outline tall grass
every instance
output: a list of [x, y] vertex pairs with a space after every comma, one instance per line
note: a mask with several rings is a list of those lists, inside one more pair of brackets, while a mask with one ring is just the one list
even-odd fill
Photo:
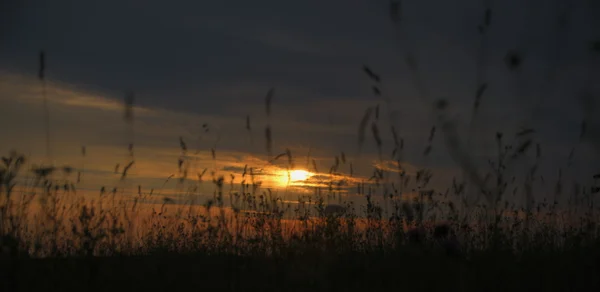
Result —
[[[463, 257], [468, 257], [473, 253], [494, 249], [503, 249], [514, 254], [540, 249], [556, 251], [598, 243], [598, 206], [593, 204], [597, 188], [574, 188], [572, 195], [565, 191], [559, 176], [554, 201], [535, 202], [531, 193], [534, 174], [530, 173], [523, 186], [505, 176], [506, 165], [529, 148], [527, 142], [515, 148], [504, 144], [502, 134], [498, 133], [497, 140], [499, 149], [497, 161], [490, 162], [491, 171], [485, 179], [496, 183], [487, 189], [493, 202], [469, 206], [464, 197], [465, 185], [456, 181], [444, 191], [430, 189], [429, 184], [433, 173], [427, 169], [420, 170], [413, 176], [401, 171], [399, 181], [383, 181], [387, 170], [376, 169], [370, 183], [351, 186], [365, 200], [360, 206], [350, 201], [338, 205], [327, 203], [331, 197], [341, 196], [338, 179], [328, 180], [329, 187], [315, 187], [315, 195], [300, 196], [295, 203], [286, 202], [270, 189], [263, 189], [250, 168], [242, 174], [241, 181], [212, 174], [213, 198], [199, 205], [195, 198], [200, 195], [197, 186], [206, 170], [196, 180], [181, 181], [185, 195], [175, 199], [151, 192], [143, 192], [141, 185], [134, 196], [120, 195], [117, 187], [111, 191], [103, 187], [96, 196], [77, 194], [77, 180], [70, 176], [76, 172], [72, 167], [43, 167], [24, 169], [26, 158], [15, 152], [3, 157], [0, 171], [1, 217], [0, 226], [3, 238], [10, 238], [19, 244], [7, 247], [14, 253], [36, 257], [84, 255], [115, 255], [142, 254], [160, 250], [176, 252], [194, 252], [275, 255], [291, 252], [303, 252], [303, 246], [321, 250], [374, 251], [393, 251], [406, 247], [411, 229], [423, 232], [423, 247], [436, 249], [439, 239], [434, 236], [436, 228], [449, 228], [444, 240], [456, 239]], [[507, 196], [517, 194], [520, 186], [527, 197], [526, 206], [520, 206]], [[16, 185], [15, 178], [29, 171], [35, 178], [24, 185]], [[558, 195], [567, 195], [578, 199], [567, 206], [559, 206]], [[125, 180], [133, 161], [121, 169], [121, 180]], [[284, 153], [293, 167], [292, 155], [289, 150]], [[187, 176], [180, 160], [181, 178]], [[181, 139], [182, 155], [188, 149]], [[387, 211], [381, 204], [389, 204]], [[340, 163], [339, 157], [332, 170]]]

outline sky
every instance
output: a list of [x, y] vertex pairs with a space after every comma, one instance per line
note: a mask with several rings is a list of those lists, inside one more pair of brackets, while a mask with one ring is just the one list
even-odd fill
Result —
[[[392, 165], [398, 159], [410, 175], [423, 168], [433, 169], [435, 188], [444, 189], [454, 176], [463, 176], [464, 161], [472, 161], [481, 177], [488, 169], [487, 160], [496, 156], [495, 132], [503, 132], [506, 140], [518, 144], [530, 137], [515, 137], [515, 133], [530, 128], [536, 129], [531, 138], [543, 147], [540, 175], [556, 180], [559, 170], [588, 184], [597, 170], [600, 123], [597, 117], [599, 83], [599, 53], [590, 47], [600, 39], [600, 2], [592, 0], [401, 1], [400, 21], [391, 21], [389, 0], [221, 1], [38, 1], [20, 1], [3, 1], [0, 8], [0, 130], [2, 154], [15, 149], [31, 157], [34, 164], [45, 161], [44, 91], [49, 104], [52, 161], [83, 169], [90, 189], [123, 183], [114, 168], [135, 160], [129, 184], [160, 187], [169, 175], [181, 175], [177, 161], [183, 154], [189, 162], [190, 175], [206, 168], [225, 175], [235, 174], [239, 182], [245, 165], [271, 174], [274, 188], [288, 165], [282, 162], [268, 163], [264, 127], [272, 127], [273, 156], [289, 149], [294, 157], [294, 169], [304, 169], [318, 175], [326, 174], [342, 153], [354, 162], [352, 184], [370, 178], [375, 166]], [[371, 116], [363, 147], [358, 147], [359, 126], [367, 108], [379, 106], [378, 124], [383, 148], [381, 158], [371, 132]], [[135, 92], [134, 123], [123, 120], [123, 102], [127, 92]], [[389, 129], [392, 124], [405, 144], [401, 157], [390, 157], [395, 143]], [[510, 171], [517, 176], [536, 160], [533, 153], [518, 161]], [[443, 123], [455, 125], [461, 151], [448, 147], [447, 137], [453, 137]], [[471, 112], [477, 90], [484, 82], [487, 86], [475, 117]], [[37, 78], [39, 51], [45, 51], [45, 83]], [[523, 64], [512, 70], [506, 63], [507, 52], [516, 52]], [[373, 82], [362, 69], [365, 64], [381, 77], [381, 83]], [[484, 34], [479, 32], [487, 8], [491, 11], [491, 20]], [[270, 117], [265, 113], [265, 95], [273, 88]], [[449, 104], [443, 111], [436, 110], [435, 103], [443, 99]], [[407, 55], [417, 62], [417, 71], [406, 64]], [[340, 166], [340, 172], [349, 173], [349, 162]], [[583, 120], [587, 126], [583, 139], [579, 139]], [[135, 144], [133, 159], [126, 148], [131, 143]], [[181, 154], [180, 136], [189, 150]], [[431, 142], [427, 140], [434, 125], [437, 130]], [[429, 143], [433, 150], [427, 155], [422, 154]], [[372, 93], [376, 84], [383, 96]], [[571, 163], [568, 156], [573, 148], [575, 152]], [[251, 132], [245, 128], [249, 116]], [[87, 147], [83, 158], [81, 146]]]

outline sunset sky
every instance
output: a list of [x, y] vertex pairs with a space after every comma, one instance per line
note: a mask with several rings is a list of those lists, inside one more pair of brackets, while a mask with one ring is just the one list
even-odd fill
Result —
[[[348, 163], [340, 165], [340, 172], [349, 173], [349, 163], [353, 162], [353, 183], [371, 177], [374, 166], [393, 165], [389, 158], [394, 147], [389, 128], [392, 124], [406, 143], [401, 162], [409, 174], [425, 167], [433, 169], [435, 185], [443, 188], [461, 171], [448, 152], [433, 107], [435, 100], [448, 100], [447, 118], [457, 123], [461, 140], [465, 142], [477, 85], [477, 58], [482, 37], [476, 27], [482, 23], [486, 3], [492, 3], [492, 22], [488, 31], [485, 70], [480, 76], [488, 85], [477, 114], [472, 148], [465, 150], [483, 171], [488, 157], [495, 156], [495, 131], [502, 131], [510, 141], [525, 127], [535, 129], [534, 139], [543, 146], [542, 174], [556, 180], [558, 167], [566, 168], [570, 149], [576, 145], [575, 160], [567, 172], [587, 183], [598, 170], [600, 122], [597, 116], [600, 53], [590, 48], [600, 35], [599, 0], [402, 1], [402, 18], [396, 26], [390, 19], [389, 0], [221, 1], [63, 1], [26, 1], [4, 1], [0, 9], [0, 152], [5, 156], [12, 148], [32, 157], [32, 163], [44, 161], [45, 153], [42, 82], [37, 78], [39, 51], [46, 51], [46, 92], [49, 103], [52, 158], [58, 163], [83, 169], [88, 189], [119, 184], [120, 175], [114, 173], [116, 163], [123, 167], [131, 160], [126, 146], [133, 141], [135, 162], [129, 184], [159, 188], [170, 174], [178, 175], [181, 136], [189, 150], [191, 180], [205, 168], [227, 176], [234, 174], [238, 183], [246, 165], [271, 175], [270, 186], [279, 188], [287, 162], [268, 163], [264, 127], [270, 122], [273, 133], [273, 156], [291, 149], [296, 169], [304, 169], [319, 177], [310, 161], [314, 158], [319, 172], [326, 173], [343, 151]], [[379, 159], [369, 123], [361, 152], [358, 146], [358, 128], [366, 109], [380, 104], [379, 126], [383, 143], [383, 161]], [[404, 59], [407, 51], [415, 55], [426, 95], [422, 96]], [[125, 93], [135, 92], [134, 122], [130, 125], [123, 120]], [[373, 83], [362, 69], [365, 64], [381, 76], [381, 98], [373, 95]], [[517, 70], [509, 70], [504, 58], [511, 49], [522, 55], [523, 65]], [[438, 127], [429, 156], [423, 155], [432, 126]], [[274, 87], [270, 118], [265, 114], [265, 95]], [[582, 120], [587, 117], [587, 129], [583, 143], [578, 143]], [[251, 120], [251, 132], [246, 130], [246, 116]], [[564, 27], [557, 26], [561, 17], [567, 21]], [[216, 148], [216, 160], [212, 157], [211, 148]], [[584, 103], [586, 92], [592, 101]], [[83, 158], [81, 147], [87, 147]]]

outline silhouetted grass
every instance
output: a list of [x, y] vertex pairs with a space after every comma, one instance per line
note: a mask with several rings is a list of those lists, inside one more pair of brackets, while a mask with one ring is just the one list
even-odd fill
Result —
[[[213, 177], [214, 197], [203, 205], [178, 204], [171, 198], [162, 196], [158, 202], [152, 200], [153, 193], [143, 193], [140, 185], [135, 198], [118, 197], [116, 188], [110, 193], [102, 189], [97, 200], [76, 195], [76, 183], [52, 178], [51, 174], [59, 171], [69, 174], [74, 171], [71, 167], [31, 169], [36, 178], [26, 192], [14, 193], [14, 179], [24, 171], [25, 157], [16, 153], [4, 157], [0, 177], [3, 281], [12, 291], [40, 289], [54, 285], [85, 290], [105, 290], [117, 287], [139, 290], [195, 286], [231, 290], [257, 289], [275, 291], [394, 289], [457, 290], [465, 291], [542, 289], [550, 291], [590, 287], [599, 283], [591, 275], [598, 270], [599, 243], [598, 209], [584, 200], [567, 211], [545, 201], [525, 209], [512, 206], [501, 199], [508, 190], [502, 179], [505, 160], [527, 149], [504, 147], [498, 133], [500, 151], [496, 170], [495, 205], [456, 206], [450, 195], [460, 197], [464, 187], [456, 182], [443, 194], [426, 189], [432, 174], [427, 169], [419, 170], [413, 178], [415, 186], [422, 190], [412, 199], [402, 199], [402, 192], [380, 193], [390, 198], [392, 210], [384, 213], [374, 196], [386, 189], [369, 186], [366, 191], [358, 187], [365, 199], [365, 208], [358, 212], [351, 202], [342, 206], [325, 203], [325, 197], [335, 195], [332, 187], [300, 201], [293, 209], [252, 179], [252, 183], [240, 182], [240, 192], [225, 192], [225, 177]], [[376, 170], [374, 180], [382, 180], [384, 170]], [[35, 196], [38, 200], [40, 209], [31, 208]], [[282, 154], [293, 164], [289, 150]], [[577, 208], [584, 208], [585, 212], [574, 216]], [[252, 168], [241, 177], [253, 176]], [[293, 219], [285, 218], [285, 212], [294, 214]], [[125, 180], [127, 166], [120, 177]], [[184, 152], [188, 147], [180, 140]], [[27, 280], [35, 274], [36, 281]], [[557, 192], [562, 192], [558, 181]]]

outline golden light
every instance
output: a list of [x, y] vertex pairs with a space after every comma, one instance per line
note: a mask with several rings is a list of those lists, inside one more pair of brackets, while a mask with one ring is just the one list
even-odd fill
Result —
[[314, 174], [305, 170], [295, 170], [287, 171], [285, 170], [280, 172], [279, 177], [279, 183], [283, 185], [294, 182], [299, 182], [304, 181], [310, 178], [310, 177], [314, 175]]
[[304, 170], [292, 170], [290, 173], [290, 180], [293, 181], [302, 181], [306, 180], [312, 176], [313, 175], [309, 172]]

